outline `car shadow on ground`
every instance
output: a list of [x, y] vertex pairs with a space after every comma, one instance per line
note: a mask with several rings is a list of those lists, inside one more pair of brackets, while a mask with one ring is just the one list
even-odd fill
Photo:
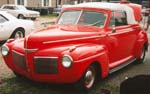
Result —
[[4, 79], [2, 85], [0, 85], [0, 89], [2, 89], [2, 92], [5, 94], [87, 94], [86, 91], [83, 91], [76, 88], [73, 85], [69, 84], [58, 84], [44, 83], [34, 82], [30, 80], [23, 77], [17, 78], [19, 77], [14, 76], [12, 77], [5, 80]]

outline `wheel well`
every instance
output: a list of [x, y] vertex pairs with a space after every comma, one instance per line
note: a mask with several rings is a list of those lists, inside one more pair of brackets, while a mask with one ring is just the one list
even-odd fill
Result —
[[12, 38], [15, 31], [19, 29], [23, 30], [24, 36], [25, 38], [25, 29], [21, 27], [19, 27], [15, 29], [12, 33], [10, 37], [11, 38]]
[[148, 43], [144, 43], [144, 48], [145, 46], [146, 51], [148, 51]]
[[91, 65], [93, 65], [96, 69], [96, 76], [100, 79], [102, 79], [101, 66], [99, 62], [98, 61], [94, 61]]
[[25, 16], [23, 14], [18, 14], [17, 18], [19, 18], [20, 15], [21, 15]]

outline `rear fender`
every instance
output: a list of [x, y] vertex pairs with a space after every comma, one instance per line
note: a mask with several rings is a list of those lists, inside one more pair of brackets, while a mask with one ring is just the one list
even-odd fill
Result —
[[148, 51], [148, 41], [147, 34], [143, 31], [144, 32], [140, 32], [138, 36], [137, 41], [135, 47], [135, 51], [134, 49], [135, 55], [136, 57], [140, 57], [142, 50], [141, 50], [143, 47], [144, 45], [146, 47], [146, 51]]

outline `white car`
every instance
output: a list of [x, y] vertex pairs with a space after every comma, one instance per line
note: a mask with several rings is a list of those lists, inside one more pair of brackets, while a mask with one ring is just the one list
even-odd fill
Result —
[[26, 7], [22, 5], [18, 5], [6, 4], [7, 5], [3, 5], [1, 8], [2, 11], [6, 11], [16, 17], [20, 19], [31, 18], [33, 20], [34, 20], [41, 15], [40, 14], [38, 11], [34, 11], [26, 9]]
[[29, 20], [18, 19], [10, 14], [6, 12], [2, 11], [0, 11], [0, 42], [1, 42], [10, 38], [16, 38], [14, 39], [18, 38], [22, 38], [24, 37], [30, 33], [34, 30], [34, 25], [33, 21]]

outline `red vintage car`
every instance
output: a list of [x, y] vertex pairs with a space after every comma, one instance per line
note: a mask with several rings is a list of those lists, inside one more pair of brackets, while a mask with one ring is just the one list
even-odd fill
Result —
[[28, 36], [23, 39], [15, 40], [10, 40], [2, 46], [2, 54], [6, 63], [11, 70], [17, 75], [21, 75], [26, 77], [32, 80], [41, 82], [58, 83], [71, 83], [80, 82], [80, 85], [87, 89], [91, 89], [96, 81], [98, 79], [107, 77], [109, 74], [114, 72], [120, 69], [133, 62], [136, 63], [142, 63], [145, 58], [145, 54], [148, 49], [148, 41], [147, 36], [143, 29], [138, 24], [141, 19], [140, 13], [141, 11], [140, 6], [135, 4], [121, 4], [93, 2], [94, 3], [85, 3], [71, 6], [63, 9], [55, 25], [48, 28], [40, 31], [34, 32]]

